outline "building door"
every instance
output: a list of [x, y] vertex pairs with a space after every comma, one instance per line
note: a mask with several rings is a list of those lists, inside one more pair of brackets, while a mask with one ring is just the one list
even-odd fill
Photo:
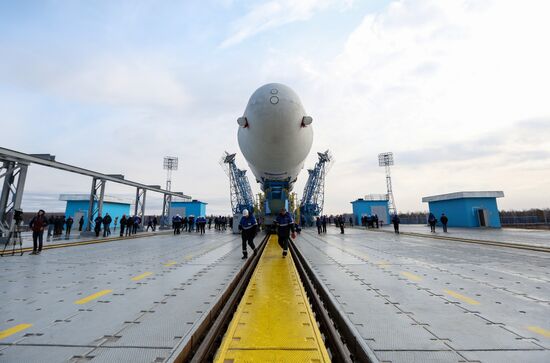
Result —
[[488, 227], [488, 214], [486, 209], [477, 209], [478, 219], [480, 228], [481, 227]]

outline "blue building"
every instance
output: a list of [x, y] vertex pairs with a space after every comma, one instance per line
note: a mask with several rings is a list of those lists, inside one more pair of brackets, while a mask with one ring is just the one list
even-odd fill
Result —
[[377, 215], [379, 219], [383, 224], [387, 224], [390, 222], [390, 218], [388, 204], [388, 198], [386, 194], [382, 195], [368, 195], [364, 198], [360, 198], [355, 201], [351, 202], [353, 209], [354, 222], [357, 226], [361, 224], [361, 217], [368, 216]]
[[442, 212], [449, 218], [448, 227], [487, 227], [500, 228], [501, 226], [499, 213], [496, 198], [504, 197], [503, 191], [474, 191], [472, 192], [458, 192], [440, 195], [431, 196], [422, 198], [422, 202], [428, 203], [430, 212], [434, 214], [439, 221]]
[[169, 215], [170, 219], [177, 214], [183, 217], [192, 215], [196, 217], [201, 216], [206, 216], [206, 207], [207, 203], [196, 200], [190, 201], [172, 201]]
[[[66, 202], [65, 216], [67, 217], [71, 216], [74, 220], [74, 225], [78, 227], [78, 222], [82, 215], [84, 218], [84, 224], [83, 229], [86, 229], [88, 221], [89, 200], [90, 196], [85, 194], [62, 194], [59, 199]], [[130, 215], [130, 202], [123, 199], [105, 195], [102, 210], [102, 215], [104, 216], [108, 213], [114, 221], [117, 216], [119, 221], [123, 215]], [[94, 202], [94, 209], [97, 209], [97, 202]]]

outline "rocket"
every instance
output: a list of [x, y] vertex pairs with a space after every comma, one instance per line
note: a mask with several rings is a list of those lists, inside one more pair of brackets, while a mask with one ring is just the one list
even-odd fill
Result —
[[290, 191], [297, 178], [311, 149], [313, 140], [312, 118], [307, 115], [297, 94], [288, 86], [278, 83], [269, 83], [258, 88], [251, 96], [242, 117], [238, 117], [238, 141], [240, 149], [257, 181], [261, 184], [263, 191], [272, 182], [284, 182]]

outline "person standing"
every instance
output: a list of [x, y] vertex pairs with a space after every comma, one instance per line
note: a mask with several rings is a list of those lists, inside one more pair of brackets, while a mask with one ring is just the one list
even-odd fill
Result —
[[208, 219], [208, 228], [210, 231], [212, 222], [212, 217], [210, 216]]
[[321, 219], [322, 218], [318, 217], [316, 219], [316, 225], [318, 233], [319, 234], [323, 233], [322, 232], [322, 226]]
[[151, 227], [151, 230], [153, 230], [153, 225], [152, 218], [150, 217], [148, 217], [147, 227], [146, 228], [146, 232], [148, 232]]
[[35, 255], [40, 253], [42, 249], [43, 245], [43, 239], [44, 229], [48, 224], [48, 220], [45, 215], [45, 210], [40, 209], [35, 217], [34, 216], [30, 222], [30, 227], [33, 232], [32, 236], [33, 238], [33, 251], [31, 254]]
[[96, 237], [100, 237], [99, 236], [101, 230], [101, 226], [103, 221], [103, 219], [100, 213], [95, 219], [94, 221], [95, 223], [94, 229], [96, 236]]
[[430, 229], [432, 233], [434, 233], [436, 232], [435, 228], [437, 221], [434, 214], [430, 212], [428, 218], [428, 224], [430, 225]]
[[116, 232], [117, 226], [119, 217], [117, 215], [114, 220], [114, 227], [113, 232], [117, 233]]
[[446, 233], [447, 233], [447, 229], [448, 217], [444, 214], [446, 213], [442, 213], [440, 220], [442, 224], [443, 228], [443, 232]]
[[394, 226], [394, 232], [397, 234], [401, 233], [399, 231], [399, 229], [400, 219], [397, 214], [394, 214], [391, 220]]
[[55, 221], [53, 216], [50, 216], [48, 219], [48, 233], [47, 237], [49, 238], [53, 236], [53, 234], [55, 223], [54, 223]]
[[346, 219], [342, 216], [339, 216], [338, 219], [338, 223], [340, 228], [341, 234], [344, 234], [345, 220]]
[[285, 258], [288, 252], [288, 246], [290, 234], [291, 231], [293, 240], [297, 236], [295, 235], [294, 222], [292, 216], [287, 212], [285, 208], [282, 208], [276, 218], [275, 223], [277, 227], [278, 239], [279, 244], [283, 250], [282, 255]]
[[70, 215], [66, 220], [65, 225], [66, 223], [66, 231], [65, 235], [68, 239], [70, 237], [71, 229], [74, 222], [73, 218]]
[[205, 217], [201, 216], [197, 219], [197, 227], [199, 232], [200, 230], [200, 234], [203, 235], [205, 233], [206, 219]]
[[322, 218], [322, 232], [324, 235], [327, 231], [327, 218], [328, 217], [324, 216]]
[[110, 229], [110, 225], [112, 221], [112, 219], [111, 217], [107, 212], [105, 216], [103, 219], [103, 224], [104, 228], [103, 237], [107, 237], [111, 234]]
[[81, 232], [83, 228], [84, 222], [84, 218], [82, 215], [81, 218], [80, 218], [78, 223], [79, 225], [79, 232]]
[[247, 248], [247, 243], [256, 255], [257, 250], [254, 244], [254, 239], [257, 233], [257, 222], [253, 214], [249, 214], [248, 210], [244, 209], [239, 225], [239, 230], [241, 231], [242, 243], [242, 251], [243, 255], [242, 259], [246, 259], [248, 257]]
[[140, 226], [142, 222], [141, 218], [137, 215], [134, 215], [133, 220], [133, 227], [132, 234], [136, 234], [138, 229]]
[[129, 215], [126, 220], [126, 230], [125, 234], [126, 236], [130, 236], [132, 233], [133, 227], [133, 223], [134, 223], [133, 219], [131, 215]]
[[158, 220], [156, 216], [154, 216], [153, 221], [153, 231], [156, 231], [157, 223], [158, 225]]
[[192, 232], [194, 230], [195, 226], [195, 217], [192, 215], [190, 215], [188, 219], [188, 232]]
[[178, 213], [174, 218], [173, 216], [173, 220], [172, 222], [174, 231], [173, 232], [174, 235], [179, 234], [180, 234], [181, 222], [181, 218]]
[[125, 228], [127, 223], [127, 219], [125, 214], [124, 214], [121, 219], [120, 222], [120, 237], [122, 237], [124, 236]]

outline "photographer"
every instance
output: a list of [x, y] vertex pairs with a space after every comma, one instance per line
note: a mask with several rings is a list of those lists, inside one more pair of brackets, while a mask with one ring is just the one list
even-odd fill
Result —
[[48, 222], [46, 218], [44, 210], [40, 209], [37, 214], [37, 215], [32, 218], [29, 225], [33, 232], [33, 252], [30, 254], [40, 254], [43, 246], [43, 239], [44, 227], [48, 226]]

